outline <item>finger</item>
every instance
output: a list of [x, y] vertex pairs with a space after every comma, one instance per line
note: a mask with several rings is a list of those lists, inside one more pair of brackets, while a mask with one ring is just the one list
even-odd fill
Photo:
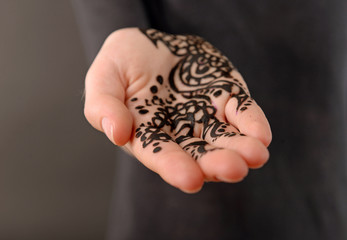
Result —
[[253, 137], [246, 136], [242, 134], [240, 134], [236, 128], [228, 124], [221, 123], [215, 126], [206, 134], [205, 139], [206, 141], [216, 147], [225, 148], [232, 150], [239, 154], [247, 163], [248, 167], [253, 168], [258, 168], [264, 165], [267, 161], [269, 157], [269, 153], [267, 149], [261, 141]]
[[86, 77], [85, 86], [85, 105], [84, 112], [87, 119], [92, 126], [97, 129], [104, 132], [112, 142], [118, 145], [124, 145], [130, 138], [132, 130], [132, 116], [124, 103], [125, 97], [125, 87], [126, 85], [121, 76], [114, 61], [109, 56], [108, 45], [105, 43], [89, 70]]
[[225, 107], [225, 114], [228, 121], [230, 123], [239, 129], [241, 133], [259, 139], [266, 147], [270, 144], [272, 137], [271, 129], [266, 117], [261, 108], [257, 105], [255, 101], [249, 98], [240, 105], [240, 101], [235, 97], [231, 97], [228, 101]]
[[199, 191], [202, 187], [204, 180], [203, 174], [199, 166], [178, 144], [174, 142], [168, 134], [154, 127], [143, 126], [136, 129], [135, 136], [131, 143], [132, 147], [131, 152], [133, 152], [136, 158], [144, 164], [148, 168], [157, 173], [168, 183], [188, 193], [193, 193]]
[[191, 138], [179, 144], [184, 148], [184, 150], [191, 154], [197, 161], [203, 172], [206, 180], [211, 181], [238, 182], [244, 179], [248, 172], [248, 167], [246, 163], [239, 154], [232, 150], [224, 148], [218, 148], [199, 138]]

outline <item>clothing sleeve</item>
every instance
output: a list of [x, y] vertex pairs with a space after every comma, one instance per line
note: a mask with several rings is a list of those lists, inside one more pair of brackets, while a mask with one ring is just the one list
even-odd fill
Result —
[[109, 34], [118, 29], [126, 27], [133, 27], [148, 28], [148, 22], [144, 5], [141, 0], [97, 0], [99, 1], [91, 0], [71, 0], [73, 8], [75, 12], [77, 23], [79, 26], [82, 39], [87, 57], [90, 63], [94, 59], [105, 39]]

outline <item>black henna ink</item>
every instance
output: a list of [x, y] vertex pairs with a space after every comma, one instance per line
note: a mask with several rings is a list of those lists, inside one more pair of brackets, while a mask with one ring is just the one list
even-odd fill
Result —
[[223, 91], [219, 90], [217, 91], [212, 95], [216, 97], [217, 97], [221, 95], [223, 93], [221, 92]]
[[163, 83], [163, 77], [160, 75], [158, 75], [157, 77], [157, 81], [161, 86]]
[[157, 93], [158, 92], [158, 88], [156, 86], [152, 86], [150, 89], [151, 92], [153, 93]]
[[142, 109], [138, 112], [141, 114], [145, 114], [149, 112], [149, 111], [145, 109]]
[[161, 149], [161, 147], [156, 147], [153, 151], [153, 153], [156, 153], [160, 151]]
[[[158, 86], [152, 85], [149, 90], [154, 95], [149, 99], [145, 99], [145, 106], [139, 105], [135, 107], [141, 115], [149, 112], [144, 106], [156, 108], [150, 121], [146, 124], [141, 124], [140, 128], [136, 129], [135, 137], [140, 139], [144, 148], [151, 144], [154, 148], [152, 153], [158, 153], [162, 148], [160, 143], [173, 141], [182, 146], [182, 148], [190, 153], [194, 159], [198, 159], [208, 152], [219, 149], [208, 144], [204, 139], [211, 138], [213, 142], [220, 137], [232, 137], [238, 135], [245, 136], [235, 132], [227, 132], [226, 129], [230, 124], [221, 122], [215, 117], [216, 111], [212, 104], [212, 98], [216, 98], [228, 96], [222, 92], [228, 93], [231, 98], [235, 98], [237, 101], [236, 111], [245, 111], [253, 102], [247, 90], [242, 83], [231, 74], [235, 69], [227, 57], [209, 43], [200, 37], [191, 35], [176, 35], [168, 34], [153, 29], [141, 30], [153, 43], [158, 48], [158, 42], [163, 43], [172, 53], [181, 58], [170, 71], [166, 80], [160, 74], [156, 78], [157, 82], [165, 87], [160, 90], [168, 92], [168, 98], [161, 98], [154, 94], [159, 94]], [[191, 141], [194, 137], [194, 129], [197, 124], [202, 126], [201, 140], [197, 141]], [[171, 90], [185, 98], [186, 102], [178, 102], [176, 98], [171, 92]], [[172, 137], [162, 131], [164, 127], [169, 130]], [[131, 101], [137, 101], [134, 97]]]

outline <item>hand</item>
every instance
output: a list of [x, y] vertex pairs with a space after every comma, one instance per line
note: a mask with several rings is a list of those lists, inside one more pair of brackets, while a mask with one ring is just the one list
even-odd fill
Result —
[[243, 78], [226, 57], [209, 43], [197, 36], [167, 34], [153, 29], [141, 30], [135, 28], [118, 30], [108, 37], [89, 70], [86, 77], [86, 91], [85, 114], [88, 121], [97, 129], [104, 132], [113, 143], [124, 148], [150, 169], [157, 173], [168, 183], [186, 192], [198, 192], [205, 181], [239, 182], [246, 176], [249, 168], [259, 168], [268, 160], [269, 154], [267, 148], [271, 140], [271, 131], [267, 120], [261, 109], [251, 97]]

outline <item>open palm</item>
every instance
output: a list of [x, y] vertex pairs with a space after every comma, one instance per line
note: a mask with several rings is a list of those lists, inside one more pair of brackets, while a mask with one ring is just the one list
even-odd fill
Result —
[[146, 166], [160, 175], [164, 180], [186, 192], [197, 192], [205, 181], [213, 181], [236, 182], [241, 180], [248, 174], [248, 168], [256, 168], [262, 166], [267, 160], [269, 155], [266, 146], [271, 142], [271, 130], [263, 112], [251, 97], [244, 80], [228, 59], [222, 53], [201, 37], [189, 35], [177, 35], [167, 34], [154, 29], [143, 30], [137, 29], [124, 29], [115, 32], [107, 39], [90, 69], [86, 79], [86, 95], [85, 114], [89, 122], [96, 128], [103, 131], [116, 145], [121, 145]]

